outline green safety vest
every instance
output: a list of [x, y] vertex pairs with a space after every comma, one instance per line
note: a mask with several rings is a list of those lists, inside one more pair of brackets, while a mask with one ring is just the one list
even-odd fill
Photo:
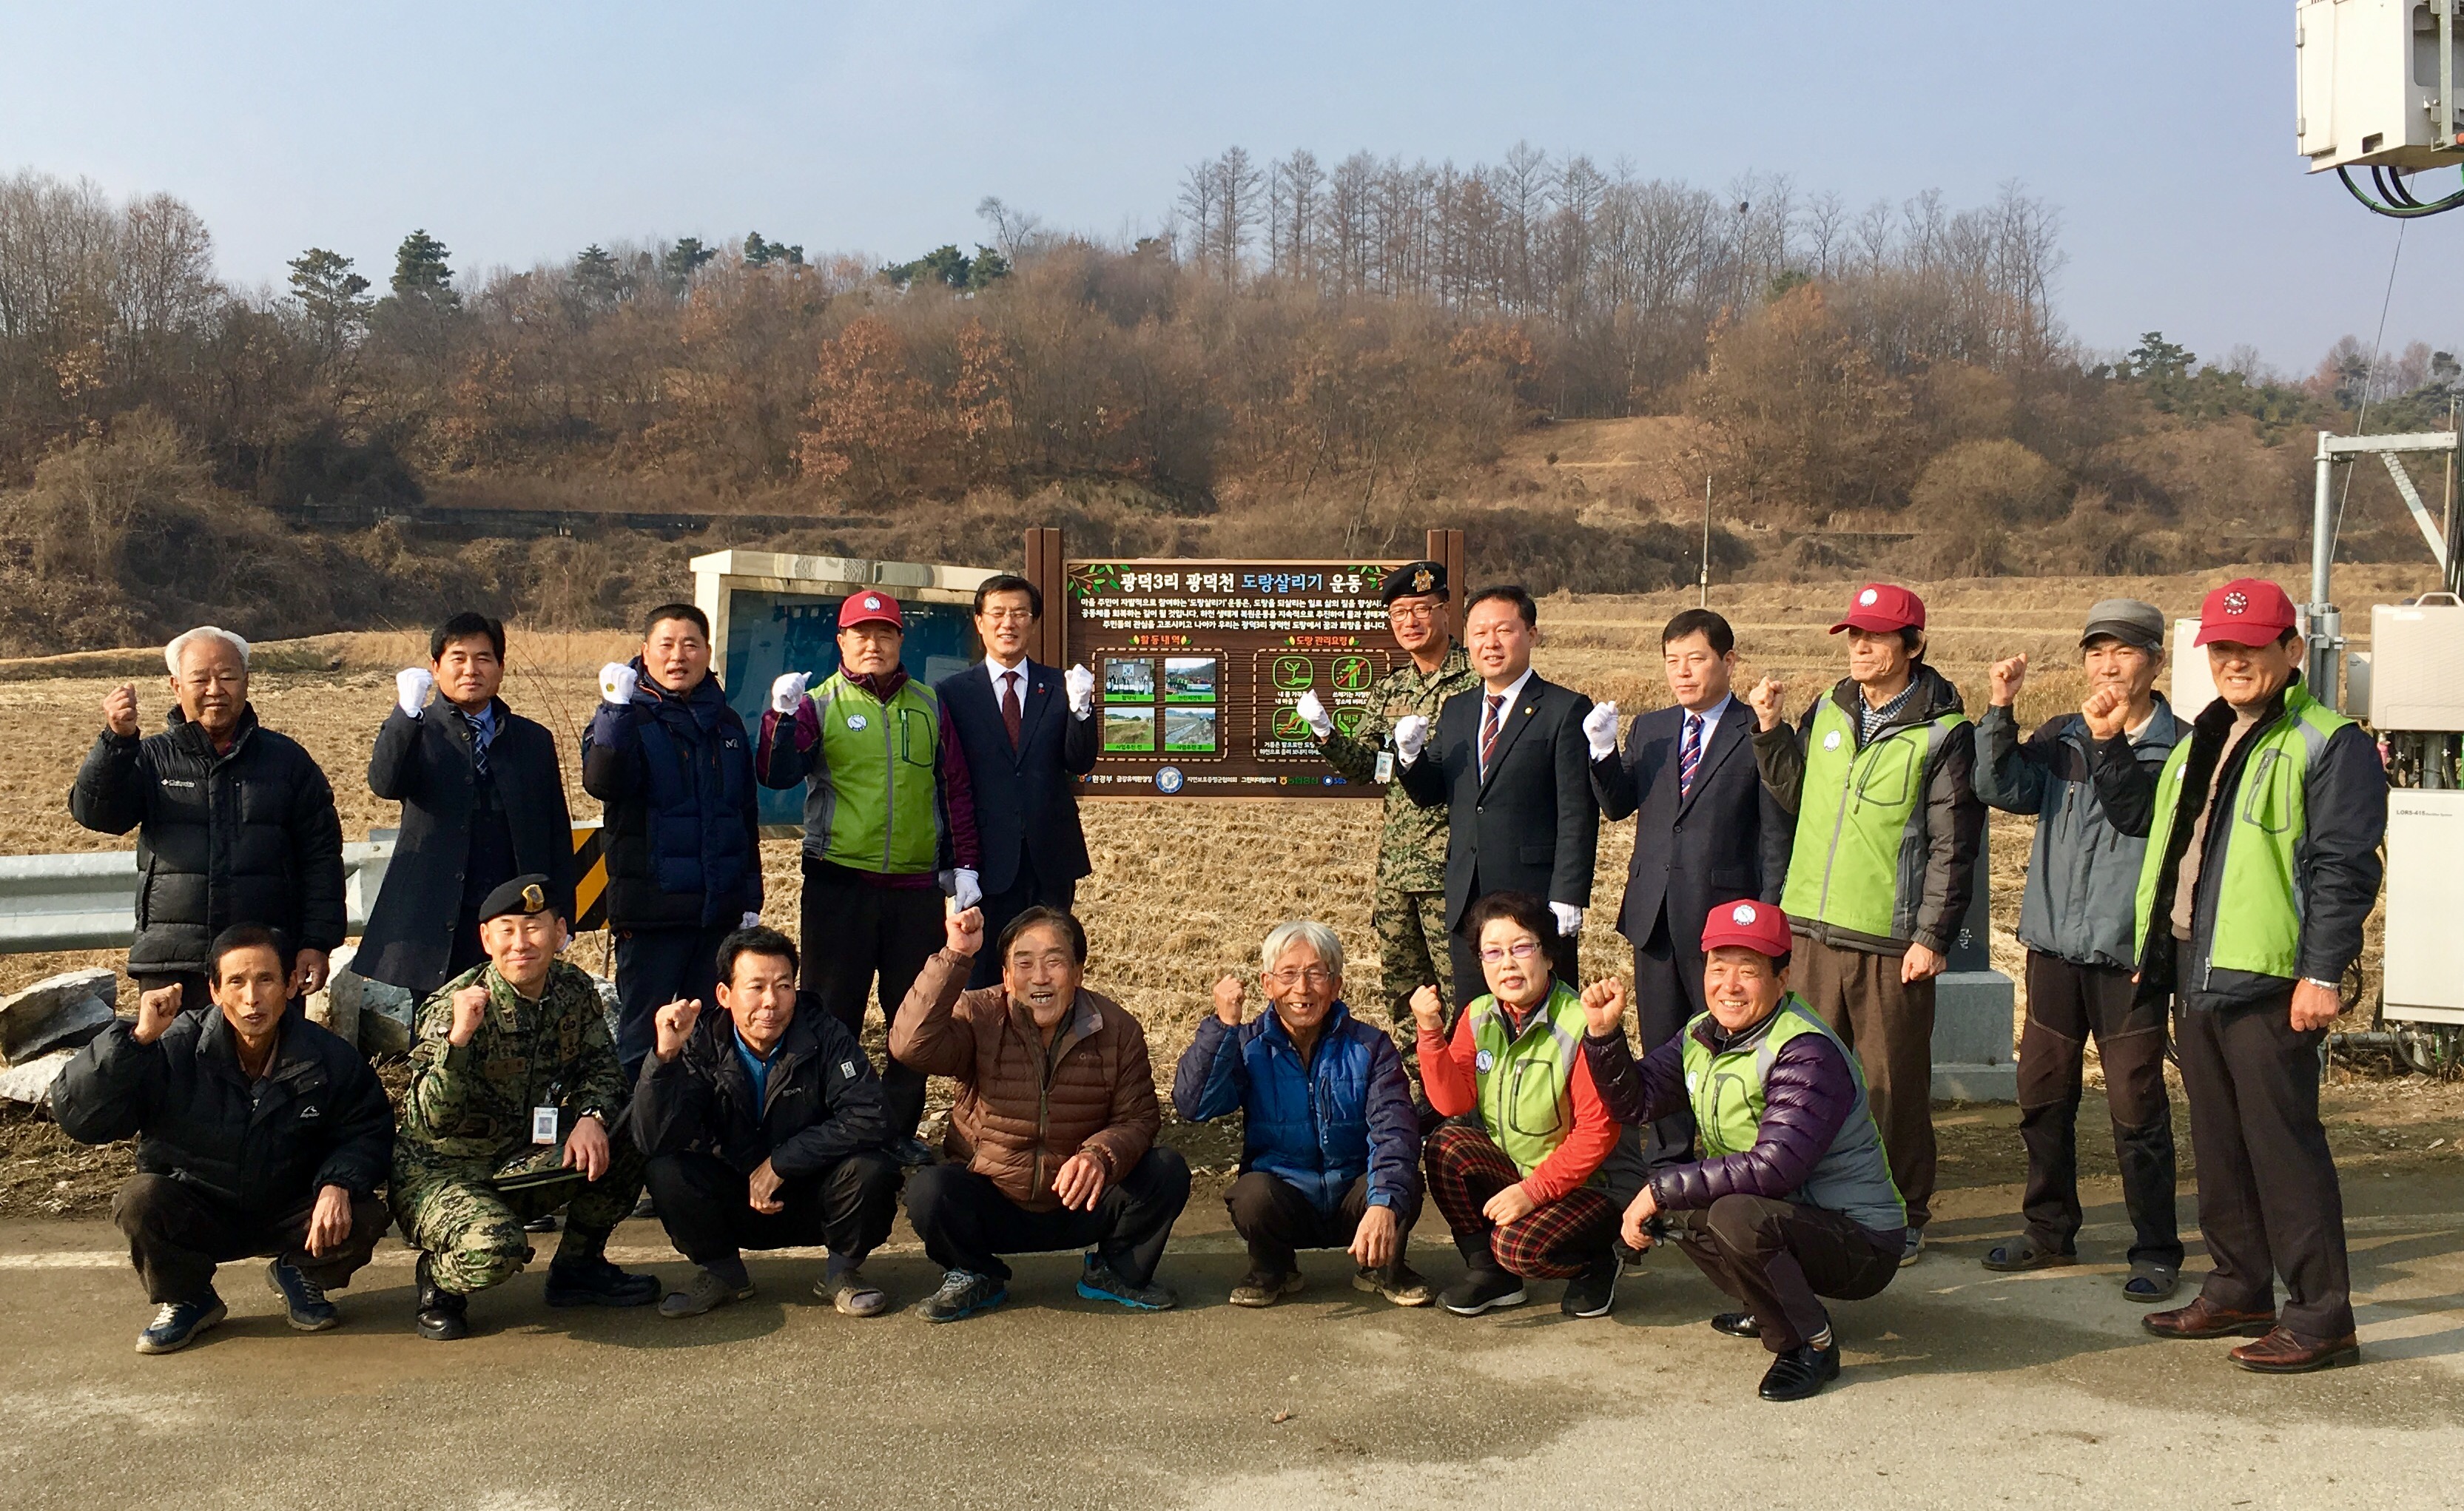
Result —
[[1829, 1040], [1844, 1058], [1856, 1086], [1856, 1103], [1827, 1150], [1792, 1200], [1844, 1215], [1869, 1230], [1884, 1233], [1905, 1227], [1905, 1206], [1891, 1174], [1869, 1106], [1864, 1079], [1856, 1054], [1792, 992], [1756, 1031], [1715, 1052], [1695, 1032], [1711, 1018], [1699, 1014], [1683, 1032], [1683, 1062], [1688, 1097], [1705, 1160], [1747, 1151], [1757, 1142], [1766, 1103], [1766, 1079], [1780, 1050], [1794, 1038], [1811, 1032]]
[[1817, 705], [1809, 732], [1793, 848], [1780, 906], [1793, 921], [1815, 923], [1882, 940], [1912, 937], [1928, 859], [1924, 806], [1926, 784], [1934, 758], [1950, 733], [1969, 721], [1959, 711], [1886, 733], [1859, 749], [1856, 717], [1826, 694]]
[[1587, 1025], [1578, 996], [1561, 981], [1554, 983], [1551, 996], [1532, 1014], [1519, 1038], [1512, 1035], [1506, 1013], [1490, 994], [1472, 1002], [1478, 1106], [1486, 1132], [1525, 1176], [1550, 1156], [1574, 1127], [1570, 1082]]
[[938, 791], [941, 721], [936, 694], [910, 677], [887, 704], [837, 672], [808, 694], [818, 707], [821, 734], [808, 778], [805, 824], [808, 845], [829, 863], [861, 871], [900, 875], [935, 872], [937, 868], [943, 821]]
[[[2333, 734], [2354, 722], [2322, 706], [2297, 682], [2285, 690], [2283, 713], [2267, 728], [2251, 734], [2232, 814], [2210, 819], [2202, 866], [2224, 865], [2204, 966], [2287, 978], [2296, 976], [2301, 925], [2295, 854], [2306, 825], [2306, 775]], [[2150, 931], [2171, 924], [2152, 917], [2164, 870], [2181, 860], [2168, 852], [2193, 739], [2184, 738], [2175, 746], [2158, 776], [2153, 819], [2137, 891], [2135, 957], [2143, 960]], [[2177, 977], [2189, 985], [2187, 970]]]

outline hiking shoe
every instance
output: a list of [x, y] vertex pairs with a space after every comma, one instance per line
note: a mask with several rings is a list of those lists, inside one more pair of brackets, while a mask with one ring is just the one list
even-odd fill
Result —
[[268, 1286], [285, 1303], [287, 1324], [295, 1330], [313, 1332], [329, 1329], [339, 1324], [339, 1310], [325, 1296], [322, 1287], [311, 1281], [297, 1267], [277, 1258], [269, 1264], [266, 1274]]
[[1352, 1283], [1356, 1290], [1377, 1294], [1396, 1305], [1410, 1307], [1426, 1306], [1436, 1299], [1436, 1289], [1428, 1281], [1406, 1263], [1398, 1259], [1392, 1265], [1375, 1270], [1362, 1269], [1356, 1271]]
[[1258, 1308], [1271, 1305], [1284, 1297], [1301, 1291], [1306, 1281], [1297, 1270], [1279, 1274], [1254, 1269], [1232, 1288], [1227, 1299], [1231, 1305]]
[[1476, 1316], [1492, 1309], [1521, 1305], [1529, 1299], [1521, 1278], [1500, 1269], [1483, 1268], [1469, 1271], [1463, 1278], [1440, 1295], [1438, 1303], [1458, 1316]]
[[454, 1341], [467, 1337], [469, 1329], [467, 1320], [468, 1298], [461, 1294], [445, 1291], [432, 1281], [430, 1257], [423, 1251], [416, 1262], [417, 1308], [414, 1321], [417, 1336], [429, 1341]]
[[1778, 1402], [1802, 1400], [1818, 1393], [1825, 1384], [1838, 1377], [1841, 1352], [1836, 1344], [1828, 1348], [1817, 1348], [1806, 1344], [1775, 1356], [1757, 1391], [1763, 1400]]
[[869, 1282], [856, 1266], [851, 1265], [829, 1274], [815, 1284], [815, 1295], [830, 1302], [837, 1312], [850, 1317], [867, 1318], [880, 1315], [889, 1309], [890, 1302], [885, 1292]]
[[890, 1146], [888, 1151], [902, 1169], [910, 1170], [938, 1164], [938, 1155], [932, 1148], [915, 1137], [910, 1136]]
[[1712, 1329], [1726, 1336], [1743, 1339], [1757, 1339], [1762, 1335], [1758, 1320], [1751, 1312], [1731, 1311], [1716, 1314], [1708, 1321]]
[[1092, 1301], [1110, 1301], [1133, 1310], [1157, 1311], [1171, 1309], [1177, 1305], [1177, 1298], [1170, 1289], [1151, 1281], [1143, 1284], [1133, 1283], [1118, 1274], [1107, 1261], [1090, 1253], [1087, 1258], [1076, 1290], [1081, 1298]]
[[1912, 1265], [1921, 1259], [1924, 1248], [1923, 1229], [1910, 1228], [1905, 1231], [1903, 1252], [1898, 1263], [1903, 1268]]
[[1613, 1307], [1617, 1281], [1623, 1269], [1622, 1261], [1612, 1252], [1597, 1259], [1581, 1274], [1569, 1281], [1561, 1299], [1561, 1312], [1569, 1317], [1589, 1319], [1606, 1315]]
[[154, 1322], [141, 1333], [135, 1349], [142, 1354], [165, 1354], [183, 1349], [199, 1335], [223, 1322], [227, 1316], [227, 1308], [219, 1297], [209, 1290], [206, 1301], [199, 1303], [165, 1303], [160, 1306]]
[[2019, 1238], [1992, 1247], [1980, 1262], [1989, 1272], [2013, 1273], [2074, 1265], [2078, 1262], [2076, 1254], [2041, 1246], [2031, 1237], [2023, 1236]]
[[663, 1317], [679, 1318], [699, 1316], [731, 1302], [750, 1299], [756, 1292], [749, 1279], [741, 1285], [732, 1284], [705, 1267], [696, 1267], [682, 1290], [671, 1293], [658, 1303], [658, 1310]]
[[659, 1286], [654, 1275], [627, 1273], [604, 1258], [571, 1261], [559, 1258], [551, 1262], [544, 1288], [544, 1301], [550, 1307], [574, 1307], [587, 1305], [632, 1307], [653, 1303], [660, 1298]]
[[2152, 1260], [2133, 1261], [2131, 1273], [2123, 1283], [2122, 1289], [2126, 1300], [2144, 1303], [2152, 1303], [2169, 1300], [2179, 1287], [2179, 1267]]
[[916, 1316], [929, 1323], [950, 1323], [996, 1308], [1006, 1301], [1006, 1282], [992, 1277], [962, 1270], [948, 1270], [938, 1289], [914, 1308]]

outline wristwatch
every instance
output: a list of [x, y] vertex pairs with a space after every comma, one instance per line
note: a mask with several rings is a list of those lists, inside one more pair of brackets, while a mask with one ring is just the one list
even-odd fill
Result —
[[2341, 994], [2341, 989], [2340, 983], [2307, 976], [2301, 978], [2304, 983], [2334, 993]]

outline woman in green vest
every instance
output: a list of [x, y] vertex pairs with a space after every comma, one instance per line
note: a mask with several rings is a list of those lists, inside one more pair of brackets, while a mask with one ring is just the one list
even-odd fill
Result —
[[1613, 1248], [1617, 1207], [1598, 1186], [1602, 1162], [1616, 1143], [1618, 1128], [1602, 1106], [1579, 1049], [1585, 1024], [1580, 999], [1553, 976], [1551, 953], [1563, 945], [1551, 907], [1528, 893], [1499, 891], [1475, 901], [1464, 916], [1489, 991], [1463, 1009], [1450, 1042], [1442, 1029], [1442, 1003], [1434, 987], [1423, 986], [1412, 998], [1419, 1059], [1430, 1106], [1444, 1118], [1478, 1111], [1481, 1126], [1443, 1125], [1429, 1136], [1422, 1149], [1430, 1194], [1444, 1215], [1469, 1271], [1438, 1298], [1448, 1310], [1464, 1317], [1526, 1302], [1529, 1278], [1568, 1278], [1560, 1310], [1573, 1317], [1598, 1317], [1611, 1310], [1619, 1264]]
[[1610, 977], [1584, 992], [1585, 1058], [1610, 1116], [1638, 1124], [1690, 1107], [1705, 1158], [1657, 1171], [1623, 1215], [1623, 1238], [1638, 1249], [1669, 1236], [1707, 1277], [1747, 1309], [1714, 1316], [1711, 1326], [1729, 1336], [1759, 1337], [1772, 1358], [1758, 1390], [1764, 1400], [1786, 1401], [1813, 1396], [1839, 1373], [1839, 1346], [1822, 1299], [1861, 1300], [1882, 1291], [1899, 1268], [1906, 1213], [1890, 1172], [1856, 1057], [1789, 987], [1791, 922], [1779, 908], [1749, 899], [1715, 906], [1702, 933], [1706, 1008], [1679, 1036], [1637, 1062], [1623, 1031], [1625, 988]]

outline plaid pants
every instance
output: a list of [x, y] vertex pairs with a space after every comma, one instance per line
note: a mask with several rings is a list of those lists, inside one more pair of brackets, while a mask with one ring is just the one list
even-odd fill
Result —
[[1423, 1145], [1430, 1195], [1445, 1217], [1466, 1262], [1476, 1268], [1493, 1265], [1527, 1279], [1572, 1279], [1607, 1255], [1619, 1213], [1607, 1194], [1588, 1187], [1577, 1189], [1502, 1227], [1491, 1222], [1481, 1210], [1489, 1198], [1523, 1176], [1484, 1129], [1447, 1124], [1433, 1131]]

